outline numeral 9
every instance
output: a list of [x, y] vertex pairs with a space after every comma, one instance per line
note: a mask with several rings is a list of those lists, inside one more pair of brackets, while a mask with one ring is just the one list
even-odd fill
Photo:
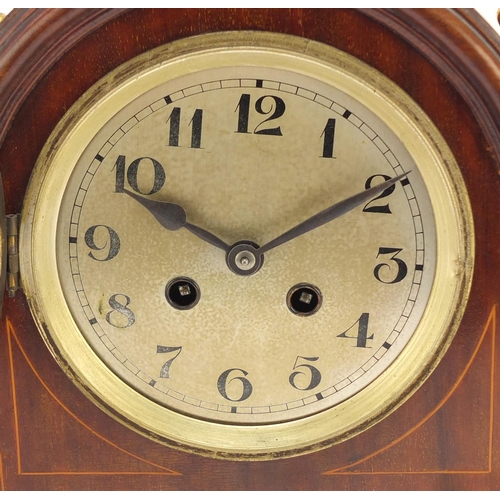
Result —
[[[116, 257], [120, 249], [120, 239], [117, 233], [110, 227], [103, 225], [94, 225], [87, 230], [84, 237], [86, 245], [92, 250], [99, 252], [107, 249], [107, 255], [103, 256], [105, 254], [99, 253], [100, 258], [90, 251], [88, 255], [94, 260], [99, 261], [108, 261]], [[104, 231], [98, 228], [103, 228], [108, 232], [104, 235]], [[99, 246], [96, 242], [97, 240], [103, 243]]]

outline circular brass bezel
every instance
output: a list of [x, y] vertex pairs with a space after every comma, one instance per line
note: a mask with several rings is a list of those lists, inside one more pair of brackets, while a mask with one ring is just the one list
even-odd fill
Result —
[[[305, 39], [272, 33], [239, 32], [209, 34], [181, 40], [146, 53], [119, 67], [84, 94], [57, 126], [43, 150], [35, 167], [24, 204], [20, 234], [22, 251], [20, 261], [23, 285], [34, 318], [44, 339], [55, 358], [80, 389], [101, 408], [122, 423], [154, 440], [178, 448], [220, 458], [239, 459], [269, 459], [308, 453], [345, 440], [372, 426], [399, 406], [420, 386], [443, 356], [457, 329], [465, 307], [472, 278], [474, 247], [472, 215], [464, 182], [452, 154], [439, 132], [421, 109], [397, 86], [377, 71], [349, 55], [328, 46]], [[418, 167], [428, 190], [435, 216], [438, 250], [435, 280], [424, 316], [407, 346], [386, 371], [368, 386], [349, 399], [325, 411], [294, 421], [263, 425], [229, 425], [200, 420], [170, 410], [141, 395], [115, 376], [84, 340], [67, 306], [61, 286], [56, 258], [56, 229], [62, 198], [74, 165], [97, 131], [120, 109], [137, 97], [162, 82], [199, 70], [232, 65], [266, 66], [300, 72], [336, 87], [360, 102], [381, 118], [390, 129], [395, 131]]]

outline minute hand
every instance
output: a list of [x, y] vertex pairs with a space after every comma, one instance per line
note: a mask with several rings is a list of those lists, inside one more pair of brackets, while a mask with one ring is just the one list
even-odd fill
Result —
[[299, 236], [319, 227], [345, 214], [360, 205], [369, 201], [400, 180], [407, 176], [409, 172], [405, 173], [390, 179], [369, 189], [363, 191], [339, 202], [320, 212], [306, 220], [259, 248], [258, 252], [260, 255]]

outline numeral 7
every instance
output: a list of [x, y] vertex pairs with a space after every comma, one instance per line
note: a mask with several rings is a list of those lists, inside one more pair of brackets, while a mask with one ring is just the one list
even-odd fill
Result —
[[170, 378], [170, 368], [174, 360], [178, 357], [182, 350], [182, 346], [176, 347], [172, 347], [157, 345], [157, 353], [159, 354], [175, 352], [177, 351], [177, 354], [165, 362], [162, 367], [160, 371], [160, 378]]

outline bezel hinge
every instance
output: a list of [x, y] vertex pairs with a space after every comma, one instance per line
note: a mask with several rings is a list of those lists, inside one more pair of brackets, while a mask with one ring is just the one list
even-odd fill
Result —
[[17, 290], [21, 288], [19, 265], [19, 226], [20, 218], [19, 214], [6, 215], [7, 250], [7, 264], [6, 287], [9, 297], [14, 297]]

